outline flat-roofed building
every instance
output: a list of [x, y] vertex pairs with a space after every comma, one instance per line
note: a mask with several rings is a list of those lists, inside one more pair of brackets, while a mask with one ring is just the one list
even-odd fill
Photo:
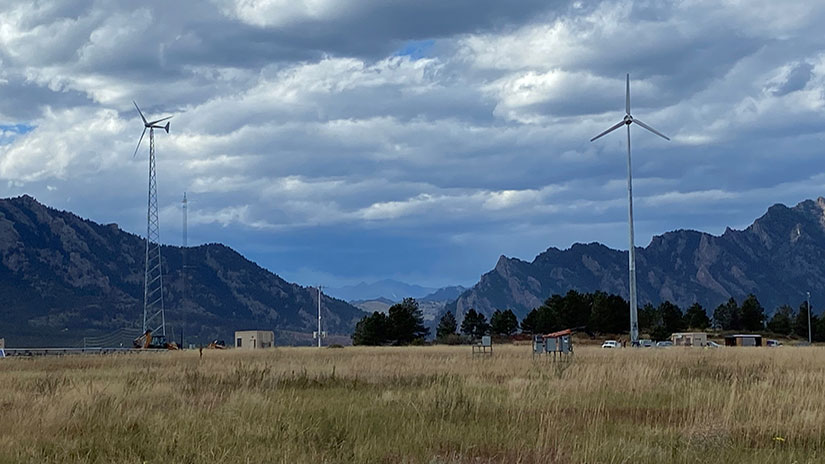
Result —
[[685, 333], [673, 333], [671, 337], [674, 346], [703, 347], [707, 345], [708, 334], [704, 332], [689, 332]]
[[725, 336], [725, 346], [741, 346], [745, 347], [754, 346], [762, 346], [762, 336], [757, 334], [736, 334], [732, 335]]
[[243, 331], [235, 331], [235, 348], [240, 349], [263, 349], [270, 348], [275, 346], [275, 339], [273, 331], [257, 330], [247, 330]]

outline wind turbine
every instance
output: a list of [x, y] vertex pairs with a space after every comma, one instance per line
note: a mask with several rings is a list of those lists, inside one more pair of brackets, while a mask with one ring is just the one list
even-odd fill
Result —
[[[145, 252], [144, 299], [143, 331], [145, 337], [147, 333], [155, 334], [159, 332], [165, 337], [166, 333], [162, 278], [161, 253], [159, 233], [154, 138], [154, 129], [164, 129], [168, 135], [171, 116], [148, 122], [137, 104], [133, 102], [143, 122], [144, 128], [132, 158], [135, 157], [145, 134], [149, 129], [149, 180], [147, 218], [147, 230]], [[159, 125], [162, 121], [167, 121], [165, 125]]]
[[639, 337], [636, 285], [634, 224], [633, 213], [632, 184], [630, 130], [630, 126], [634, 123], [651, 132], [669, 141], [668, 137], [631, 115], [630, 106], [630, 93], [629, 74], [627, 74], [626, 87], [626, 113], [623, 119], [619, 122], [590, 140], [592, 142], [624, 125], [627, 127], [627, 180], [628, 202], [629, 248], [629, 276], [630, 298], [630, 332], [632, 345], [638, 345]]

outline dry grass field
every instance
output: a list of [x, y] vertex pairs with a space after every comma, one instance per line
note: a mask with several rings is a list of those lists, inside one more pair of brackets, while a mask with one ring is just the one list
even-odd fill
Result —
[[825, 350], [820, 348], [767, 348], [603, 350], [589, 347], [579, 349], [572, 364], [532, 360], [528, 346], [500, 346], [491, 359], [472, 359], [469, 347], [359, 348], [332, 349], [282, 348], [259, 352], [205, 351], [202, 361], [195, 352], [0, 360], [0, 462], [111, 463], [490, 463], [825, 463]]

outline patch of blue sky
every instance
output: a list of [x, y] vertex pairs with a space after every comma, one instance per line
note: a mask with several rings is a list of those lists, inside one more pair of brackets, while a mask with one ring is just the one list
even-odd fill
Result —
[[427, 57], [434, 44], [435, 40], [429, 39], [428, 40], [410, 41], [408, 42], [396, 52], [396, 56], [409, 56], [411, 59], [416, 60]]
[[17, 136], [26, 134], [32, 131], [36, 126], [25, 124], [12, 124], [10, 125], [0, 124], [0, 144], [4, 144], [11, 143]]

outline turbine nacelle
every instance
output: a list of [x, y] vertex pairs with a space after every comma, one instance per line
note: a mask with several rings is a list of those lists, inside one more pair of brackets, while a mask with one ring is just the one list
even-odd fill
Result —
[[630, 95], [629, 74], [627, 74], [626, 89], [626, 113], [622, 120], [601, 133], [590, 140], [591, 142], [615, 130], [624, 125], [628, 126], [634, 123], [651, 132], [669, 141], [670, 141], [670, 138], [639, 120], [631, 116], [630, 107]]
[[[167, 134], [169, 133], [170, 123], [168, 120], [174, 116], [171, 116], [152, 121], [147, 121], [145, 117], [140, 109], [134, 100], [133, 102], [144, 124], [144, 129], [141, 135], [134, 154], [133, 153], [133, 157], [135, 157], [140, 146], [143, 138], [147, 129], [161, 129], [165, 130]], [[165, 125], [158, 125], [158, 123], [162, 122], [167, 121]]]

